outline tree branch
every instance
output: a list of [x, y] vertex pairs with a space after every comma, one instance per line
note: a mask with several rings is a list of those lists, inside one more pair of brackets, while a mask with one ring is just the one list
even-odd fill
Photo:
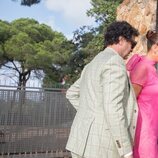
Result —
[[[40, 3], [41, 0], [21, 0], [21, 5], [29, 6]], [[14, 1], [18, 1], [16, 0], [11, 0]]]

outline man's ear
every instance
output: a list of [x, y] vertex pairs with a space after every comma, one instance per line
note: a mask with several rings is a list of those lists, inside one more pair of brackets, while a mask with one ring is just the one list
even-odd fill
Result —
[[124, 39], [121, 35], [119, 38], [119, 44], [122, 45], [124, 41]]

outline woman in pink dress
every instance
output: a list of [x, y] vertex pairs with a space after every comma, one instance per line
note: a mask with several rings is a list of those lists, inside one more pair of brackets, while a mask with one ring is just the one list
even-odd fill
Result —
[[133, 149], [134, 154], [134, 158], [158, 158], [158, 73], [156, 70], [155, 65], [158, 61], [158, 33], [156, 33], [152, 31], [148, 31], [146, 36], [147, 38], [147, 42], [148, 52], [146, 56], [143, 56], [135, 55], [128, 61], [127, 65], [127, 69], [129, 72], [130, 78], [137, 98], [139, 109], [137, 124], [135, 136], [134, 151]]

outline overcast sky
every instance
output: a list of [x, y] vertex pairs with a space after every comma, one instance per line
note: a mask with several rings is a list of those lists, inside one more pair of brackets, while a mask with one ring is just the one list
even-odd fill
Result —
[[33, 18], [40, 22], [40, 23], [44, 23], [52, 27], [52, 29], [60, 32], [64, 33], [64, 35], [70, 39], [72, 38], [72, 33], [81, 26], [86, 25], [94, 26], [95, 24], [94, 19], [86, 15], [86, 11], [90, 9], [91, 7], [90, 0], [42, 0], [40, 4], [34, 5], [30, 7], [20, 5], [20, 0], [15, 0], [16, 2], [11, 1], [13, 0], [0, 0], [0, 19], [8, 21], [11, 21], [22, 17], [26, 17]]

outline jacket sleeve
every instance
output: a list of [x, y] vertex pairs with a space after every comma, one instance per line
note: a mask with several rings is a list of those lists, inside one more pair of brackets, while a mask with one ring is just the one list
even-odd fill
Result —
[[87, 64], [82, 71], [80, 78], [73, 84], [71, 85], [69, 89], [68, 89], [66, 93], [66, 97], [70, 102], [75, 109], [78, 110], [79, 106], [79, 102], [80, 98], [79, 100], [80, 96], [80, 84], [82, 77], [86, 70], [89, 64]]
[[79, 106], [79, 98], [80, 94], [79, 96], [80, 90], [80, 77], [74, 84], [70, 86], [71, 87], [67, 90], [66, 95], [66, 97], [70, 102], [75, 109], [77, 110]]
[[125, 93], [125, 89], [127, 89], [128, 88], [126, 71], [123, 59], [122, 59], [116, 55], [115, 55], [107, 62], [105, 66], [103, 66], [102, 73], [102, 79], [101, 81], [103, 90], [104, 106], [104, 111], [110, 131], [110, 132], [118, 150], [120, 157], [125, 155], [131, 152], [132, 150], [131, 138], [128, 127], [127, 118], [125, 108], [127, 102], [128, 101], [124, 100], [128, 98]]

